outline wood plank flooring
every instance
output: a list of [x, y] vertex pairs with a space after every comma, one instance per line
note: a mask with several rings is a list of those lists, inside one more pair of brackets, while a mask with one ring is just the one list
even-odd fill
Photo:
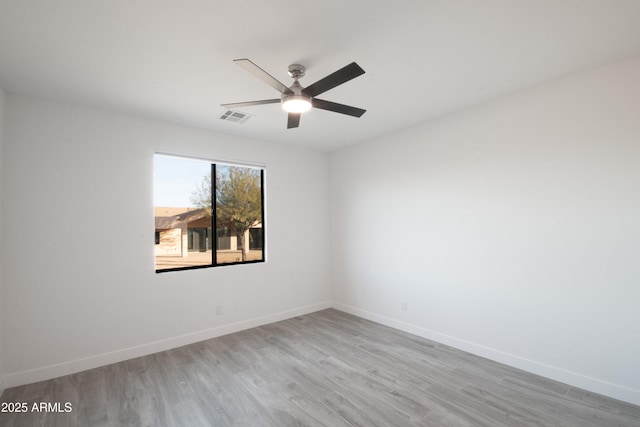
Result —
[[151, 355], [51, 380], [5, 390], [1, 402], [25, 402], [31, 407], [34, 402], [71, 402], [73, 411], [66, 413], [0, 413], [0, 426], [332, 426], [432, 426], [443, 427], [491, 426], [574, 426], [587, 427], [640, 426], [640, 407], [621, 402], [527, 373], [424, 339], [330, 309]]

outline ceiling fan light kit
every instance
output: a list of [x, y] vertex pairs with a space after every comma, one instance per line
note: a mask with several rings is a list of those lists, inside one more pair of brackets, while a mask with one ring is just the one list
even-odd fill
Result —
[[226, 108], [230, 108], [250, 106], [274, 103], [281, 103], [283, 108], [288, 114], [287, 129], [299, 127], [300, 115], [312, 108], [316, 108], [360, 118], [366, 110], [316, 98], [314, 97], [365, 73], [363, 69], [354, 62], [333, 73], [305, 88], [297, 81], [304, 76], [306, 70], [304, 66], [299, 64], [293, 64], [288, 67], [288, 73], [295, 81], [289, 88], [248, 59], [237, 59], [233, 61], [277, 90], [281, 93], [281, 98], [256, 101], [222, 104]]
[[282, 101], [282, 107], [285, 111], [293, 113], [302, 113], [310, 110], [312, 106], [310, 98], [300, 95], [289, 95], [287, 96], [283, 96]]

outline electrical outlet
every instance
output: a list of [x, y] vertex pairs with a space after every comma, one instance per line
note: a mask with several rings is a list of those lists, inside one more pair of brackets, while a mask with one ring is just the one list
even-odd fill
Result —
[[408, 309], [408, 305], [407, 301], [401, 301], [400, 303], [400, 307], [402, 311], [407, 311]]

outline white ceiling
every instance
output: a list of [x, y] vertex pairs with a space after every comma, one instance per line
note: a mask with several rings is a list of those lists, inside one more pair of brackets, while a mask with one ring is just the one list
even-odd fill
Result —
[[[325, 0], [319, 1], [253, 0], [0, 0], [0, 85], [9, 93], [24, 93], [167, 120], [238, 135], [330, 151], [592, 67], [640, 53], [640, 0]], [[277, 98], [279, 93], [231, 61], [236, 58], [249, 58], [288, 86], [287, 65], [299, 62], [307, 67], [307, 74], [300, 82], [306, 86], [355, 60], [367, 73], [324, 94], [321, 98], [369, 110], [360, 119], [316, 109], [302, 116], [300, 128], [286, 130], [286, 115], [277, 104], [242, 108], [254, 117], [242, 125], [218, 120], [223, 103]]]

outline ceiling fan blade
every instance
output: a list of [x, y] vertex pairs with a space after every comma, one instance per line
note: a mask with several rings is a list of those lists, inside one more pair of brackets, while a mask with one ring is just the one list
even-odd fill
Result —
[[281, 99], [277, 98], [279, 99], [273, 99], [253, 101], [233, 103], [221, 104], [222, 107], [229, 108], [243, 107], [259, 105], [267, 104], [280, 103]]
[[366, 111], [366, 110], [359, 108], [319, 99], [315, 98], [312, 101], [312, 107], [325, 110], [348, 115], [355, 117], [361, 117]]
[[299, 126], [300, 119], [301, 113], [288, 113], [288, 116], [287, 129], [295, 128]]
[[289, 88], [269, 74], [257, 65], [248, 59], [245, 58], [241, 59], [235, 59], [234, 62], [242, 67], [257, 77], [283, 94], [291, 94], [293, 93]]
[[302, 90], [303, 93], [309, 96], [314, 97], [350, 80], [365, 73], [365, 72], [359, 65], [354, 62], [314, 83]]

